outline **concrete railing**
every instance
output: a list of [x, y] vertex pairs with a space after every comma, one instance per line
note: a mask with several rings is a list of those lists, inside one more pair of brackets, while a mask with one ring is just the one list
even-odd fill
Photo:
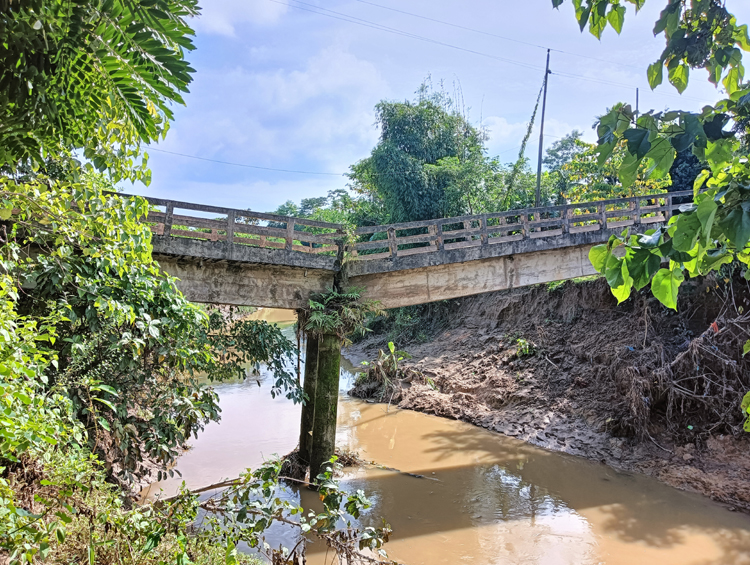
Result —
[[[277, 249], [317, 254], [327, 252], [337, 254], [343, 242], [344, 234], [340, 225], [330, 223], [259, 212], [190, 203], [147, 197], [148, 202], [153, 207], [162, 209], [149, 211], [147, 221], [156, 235], [200, 240], [228, 242], [235, 245]], [[203, 213], [203, 216], [196, 215], [195, 212]], [[304, 231], [311, 228], [315, 231]]]
[[[370, 236], [368, 240], [349, 244], [347, 249], [355, 262], [394, 258], [456, 249], [494, 246], [528, 240], [550, 240], [546, 247], [565, 246], [564, 240], [558, 246], [552, 238], [589, 232], [605, 232], [630, 226], [640, 227], [667, 222], [680, 203], [692, 199], [692, 191], [677, 192], [493, 213], [359, 228], [354, 231], [356, 236]], [[286, 216], [147, 197], [152, 208], [146, 220], [156, 235], [183, 240], [221, 241], [238, 246], [341, 256], [346, 236], [342, 225]]]
[[693, 198], [691, 191], [669, 193], [520, 210], [515, 210], [486, 214], [358, 228], [355, 235], [371, 235], [368, 241], [358, 242], [350, 246], [351, 255], [360, 261], [392, 258], [455, 249], [496, 245], [530, 239], [552, 238], [569, 234], [610, 230], [632, 226], [644, 226], [668, 221], [680, 200]]

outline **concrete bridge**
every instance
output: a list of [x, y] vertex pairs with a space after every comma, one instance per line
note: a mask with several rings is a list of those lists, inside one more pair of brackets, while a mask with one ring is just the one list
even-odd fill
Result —
[[385, 309], [591, 275], [595, 272], [588, 259], [589, 249], [628, 227], [643, 230], [666, 223], [680, 202], [693, 196], [687, 191], [389, 225], [360, 227], [348, 235], [341, 225], [284, 216], [153, 198], [148, 198], [153, 210], [147, 217], [153, 233], [154, 256], [166, 272], [181, 279], [178, 285], [189, 300], [196, 302], [296, 309], [306, 307], [309, 295], [333, 287], [334, 278], [343, 276], [350, 286], [364, 288], [363, 297], [379, 300]]

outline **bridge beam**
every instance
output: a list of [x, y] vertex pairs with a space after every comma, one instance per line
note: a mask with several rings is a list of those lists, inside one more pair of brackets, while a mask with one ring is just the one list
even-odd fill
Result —
[[378, 300], [385, 309], [421, 304], [454, 298], [597, 274], [587, 257], [592, 245], [584, 245], [517, 254], [457, 263], [444, 264], [404, 270], [375, 273], [349, 277], [350, 286], [364, 288], [363, 297]]
[[191, 302], [290, 309], [307, 308], [310, 294], [323, 292], [333, 286], [334, 272], [330, 270], [276, 265], [244, 263], [206, 260], [198, 258], [184, 258], [155, 254], [154, 257], [165, 272], [179, 279], [177, 286]]

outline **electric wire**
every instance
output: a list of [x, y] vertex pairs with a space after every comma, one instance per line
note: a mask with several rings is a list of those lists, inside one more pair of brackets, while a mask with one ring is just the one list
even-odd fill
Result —
[[[314, 5], [300, 0], [267, 0], [270, 2], [323, 16], [390, 33], [466, 52], [537, 71], [545, 68], [526, 63], [459, 46], [401, 30], [350, 15]], [[598, 84], [614, 86], [632, 91], [637, 86], [625, 84], [557, 71], [551, 73], [566, 78]], [[651, 91], [651, 95], [705, 102], [704, 99], [690, 96]], [[610, 61], [588, 57], [592, 59], [611, 64], [620, 64]], [[549, 48], [554, 51], [571, 55], [575, 55], [565, 51]], [[527, 43], [531, 46], [542, 47], [535, 44]]]
[[289, 173], [310, 175], [333, 176], [341, 177], [345, 173], [338, 173], [320, 172], [296, 170], [259, 166], [255, 165], [236, 163], [219, 160], [181, 153], [165, 150], [149, 146], [148, 151], [152, 151], [193, 159], [220, 164], [253, 169]]
[[542, 49], [549, 49], [554, 52], [601, 62], [642, 70], [640, 66], [617, 62], [563, 50], [517, 39], [482, 30], [461, 25], [419, 14], [364, 0], [353, 0], [360, 3], [403, 14], [463, 30], [520, 44]]
[[292, 0], [295, 4], [280, 0], [267, 0], [270, 2], [294, 8], [339, 20], [345, 21], [366, 27], [414, 39], [485, 57], [502, 62], [534, 70], [539, 70], [544, 71], [544, 67], [536, 66], [522, 62], [459, 46], [379, 24], [358, 18], [339, 12], [320, 7], [298, 0]]

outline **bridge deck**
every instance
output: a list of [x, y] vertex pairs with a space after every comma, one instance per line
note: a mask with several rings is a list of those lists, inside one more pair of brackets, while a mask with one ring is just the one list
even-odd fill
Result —
[[342, 225], [291, 217], [153, 198], [147, 199], [153, 208], [146, 220], [153, 232], [154, 255], [166, 271], [180, 278], [180, 287], [191, 301], [289, 308], [305, 308], [310, 294], [330, 288], [344, 263], [350, 284], [364, 288], [365, 296], [380, 300], [384, 308], [390, 308], [581, 276], [594, 273], [587, 259], [588, 250], [629, 226], [642, 230], [667, 222], [680, 201], [693, 196], [687, 191], [634, 197], [379, 226], [360, 227], [348, 235]]
[[[689, 191], [677, 192], [493, 213], [378, 226], [359, 227], [354, 232], [355, 239], [366, 240], [347, 243], [347, 235], [342, 225], [286, 216], [153, 198], [146, 198], [153, 207], [147, 219], [155, 235], [154, 250], [156, 254], [222, 260], [338, 270], [345, 252], [355, 274], [399, 270], [466, 260], [584, 244], [607, 239], [612, 231], [630, 226], [645, 228], [668, 221], [676, 207], [675, 200], [693, 196]], [[399, 260], [420, 255], [429, 255], [421, 259]], [[476, 248], [488, 248], [478, 254]]]

